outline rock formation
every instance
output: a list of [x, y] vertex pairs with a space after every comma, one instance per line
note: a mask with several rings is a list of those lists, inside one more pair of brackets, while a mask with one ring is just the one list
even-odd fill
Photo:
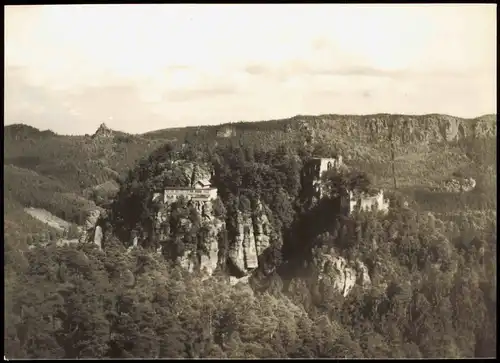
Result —
[[92, 139], [103, 139], [108, 138], [113, 136], [113, 131], [107, 127], [105, 123], [102, 123], [96, 131], [92, 136]]
[[253, 223], [250, 213], [244, 213], [238, 210], [237, 221], [237, 234], [234, 243], [231, 243], [229, 249], [229, 258], [233, 264], [242, 274], [246, 274], [247, 271], [258, 267], [258, 257], [256, 247]]
[[[199, 241], [188, 248], [185, 248], [181, 255], [170, 255], [170, 258], [176, 259], [181, 266], [190, 272], [201, 270], [206, 275], [210, 276], [215, 270], [219, 264], [219, 235], [225, 227], [225, 222], [217, 218], [213, 212], [211, 202], [204, 202], [202, 209], [197, 212], [201, 223], [200, 228], [204, 233], [198, 235]], [[170, 250], [168, 245], [172, 243], [172, 241], [182, 237], [184, 231], [190, 231], [193, 227], [193, 222], [188, 218], [181, 218], [177, 225], [172, 225], [175, 221], [171, 220], [173, 204], [165, 203], [161, 207], [156, 217], [155, 233], [160, 242], [162, 250]]]
[[448, 180], [444, 183], [443, 189], [448, 192], [452, 192], [456, 193], [463, 192], [467, 192], [471, 191], [475, 188], [476, 184], [476, 183], [475, 179], [471, 178], [465, 178], [457, 179], [453, 178]]
[[101, 227], [97, 226], [98, 221], [102, 216], [104, 211], [101, 207], [97, 207], [88, 211], [86, 219], [82, 227], [82, 233], [79, 240], [81, 243], [90, 242], [94, 243], [100, 247], [102, 247], [103, 233]]
[[328, 253], [322, 252], [317, 255], [315, 259], [315, 264], [318, 270], [318, 279], [320, 283], [328, 281], [337, 291], [345, 297], [349, 294], [358, 282], [364, 288], [371, 286], [371, 280], [368, 272], [368, 268], [360, 261], [353, 262], [347, 261], [344, 257], [334, 254], [336, 253], [332, 250]]
[[[224, 265], [226, 257], [236, 270], [237, 275], [243, 276], [258, 267], [259, 262], [258, 258], [270, 245], [270, 234], [272, 230], [267, 214], [268, 212], [261, 202], [257, 202], [253, 211], [238, 211], [236, 216], [231, 216], [235, 219], [236, 233], [227, 243], [226, 256], [222, 255], [219, 250], [221, 237], [226, 231], [226, 222], [214, 214], [213, 207], [213, 201], [205, 201], [201, 208], [196, 209], [201, 222], [198, 233], [198, 242], [185, 249], [180, 256], [171, 255], [170, 258], [176, 259], [180, 265], [189, 271], [200, 271], [209, 276], [220, 266]], [[190, 231], [193, 226], [192, 221], [185, 216], [180, 223], [184, 225], [181, 232], [179, 226], [171, 224], [176, 222], [171, 220], [173, 204], [168, 202], [162, 203], [156, 216], [155, 235], [159, 239], [164, 251], [166, 246], [178, 238], [182, 239], [183, 231]]]
[[387, 141], [391, 137], [397, 143], [425, 142], [454, 141], [469, 136], [479, 137], [496, 135], [496, 123], [493, 117], [488, 116], [472, 119], [463, 119], [451, 116], [434, 114], [417, 116], [381, 114], [376, 115], [356, 116], [326, 115], [308, 121], [308, 125], [320, 133], [330, 130], [342, 134], [373, 142], [377, 141], [382, 142]]
[[207, 249], [204, 254], [201, 254], [200, 259], [200, 270], [205, 273], [206, 276], [211, 276], [218, 266], [219, 262], [219, 240], [218, 238], [220, 233], [225, 227], [225, 223], [222, 221], [214, 217], [212, 211], [207, 209], [205, 212], [206, 214], [205, 220], [204, 222], [208, 230], [205, 241], [203, 241]]
[[258, 267], [258, 259], [270, 245], [270, 238], [272, 229], [268, 218], [266, 209], [259, 200], [253, 212], [244, 212], [238, 211], [237, 222], [237, 234], [234, 243], [230, 244], [228, 256], [234, 266], [239, 270], [240, 274], [247, 274], [252, 270]]
[[225, 126], [218, 130], [217, 131], [217, 137], [227, 138], [232, 137], [236, 135], [236, 131], [233, 127], [227, 126]]
[[253, 224], [254, 230], [255, 241], [256, 251], [257, 255], [261, 255], [270, 245], [270, 241], [271, 225], [268, 218], [265, 210], [260, 200], [257, 203], [256, 210], [254, 214]]
[[100, 226], [96, 226], [95, 229], [94, 238], [93, 242], [100, 248], [98, 249], [102, 249], [102, 244], [103, 234], [102, 229]]
[[230, 285], [233, 286], [240, 284], [245, 285], [249, 283], [250, 275], [248, 275], [242, 278], [237, 278], [233, 276], [230, 276], [229, 281]]

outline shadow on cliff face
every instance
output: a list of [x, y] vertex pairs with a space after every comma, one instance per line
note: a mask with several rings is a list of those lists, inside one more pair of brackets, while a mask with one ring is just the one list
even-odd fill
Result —
[[304, 266], [307, 266], [313, 259], [312, 252], [317, 243], [317, 237], [326, 232], [331, 232], [338, 227], [339, 223], [347, 217], [347, 211], [341, 198], [333, 199], [323, 198], [316, 205], [298, 216], [290, 228], [285, 232], [282, 252], [284, 262], [280, 267], [278, 271], [281, 276], [286, 280], [297, 275], [301, 271], [305, 271]]

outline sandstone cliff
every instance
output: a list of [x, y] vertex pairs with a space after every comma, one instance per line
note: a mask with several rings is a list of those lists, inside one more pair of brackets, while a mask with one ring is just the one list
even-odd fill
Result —
[[[196, 217], [186, 214], [178, 216], [180, 206], [177, 204], [162, 204], [160, 209], [156, 217], [156, 222], [154, 227], [156, 236], [167, 259], [175, 260], [182, 266], [190, 272], [199, 271], [203, 272], [207, 275], [211, 275], [220, 264], [219, 251], [219, 245], [220, 235], [225, 227], [225, 222], [215, 216], [212, 210], [211, 202], [208, 202], [203, 205], [203, 211], [196, 213]], [[186, 206], [191, 208], [191, 204], [187, 202]]]
[[96, 244], [100, 248], [102, 248], [103, 234], [102, 228], [98, 224], [99, 220], [104, 218], [105, 210], [99, 207], [95, 207], [95, 208], [88, 211], [86, 217], [85, 222], [82, 227], [82, 233], [79, 239], [80, 243], [91, 242]]
[[[154, 228], [156, 237], [160, 242], [167, 258], [175, 260], [187, 270], [191, 272], [198, 271], [203, 272], [207, 275], [212, 275], [217, 268], [226, 265], [226, 260], [236, 269], [235, 273], [239, 276], [244, 276], [259, 266], [259, 258], [270, 245], [270, 234], [272, 229], [267, 215], [269, 211], [259, 200], [252, 211], [237, 211], [237, 215], [227, 217], [235, 219], [236, 235], [228, 240], [224, 240], [224, 236], [227, 235], [226, 221], [214, 213], [212, 202], [204, 203], [202, 211], [198, 211], [194, 221], [192, 215], [185, 214], [178, 218], [179, 204], [162, 204], [157, 214]], [[175, 250], [174, 245], [182, 245], [181, 250]]]
[[367, 266], [360, 261], [349, 261], [345, 258], [339, 255], [332, 249], [329, 251], [324, 251], [320, 252], [315, 256], [314, 263], [318, 272], [318, 281], [320, 285], [325, 283], [330, 286], [332, 286], [341, 294], [345, 297], [349, 294], [357, 283], [363, 288], [367, 288], [371, 286], [371, 279], [369, 275]]
[[411, 143], [449, 141], [453, 141], [468, 136], [479, 137], [496, 135], [496, 115], [490, 115], [484, 116], [473, 119], [466, 119], [445, 115], [432, 114], [415, 116], [407, 115], [378, 114], [362, 116], [336, 115], [308, 116], [296, 116], [300, 131], [308, 132], [313, 136], [319, 136], [328, 132], [333, 132], [337, 135], [350, 137], [360, 141], [381, 143], [392, 139], [395, 143]]
[[238, 211], [237, 218], [237, 234], [234, 241], [230, 241], [228, 257], [234, 266], [238, 269], [240, 274], [246, 274], [259, 266], [259, 258], [270, 245], [270, 239], [272, 228], [267, 215], [269, 212], [260, 201], [257, 200], [255, 210], [248, 212]]

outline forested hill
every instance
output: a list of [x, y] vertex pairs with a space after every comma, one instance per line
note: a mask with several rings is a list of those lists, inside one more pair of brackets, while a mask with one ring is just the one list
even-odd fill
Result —
[[[4, 187], [5, 221], [5, 346], [7, 358], [288, 358], [433, 358], [496, 357], [496, 115], [467, 120], [443, 115], [408, 116], [383, 114], [367, 116], [298, 116], [285, 120], [163, 130], [131, 136], [101, 125], [94, 135], [64, 136], [22, 125], [5, 126]], [[339, 181], [357, 187], [383, 188], [392, 199], [389, 214], [366, 212], [341, 215], [332, 196], [312, 204], [303, 193], [302, 167], [310, 157], [341, 154], [349, 168], [345, 175], [324, 175], [324, 182], [334, 190]], [[82, 209], [106, 208], [104, 250], [92, 244], [40, 247], [33, 235], [39, 232], [39, 224], [21, 211], [25, 207], [44, 208], [63, 219], [79, 224], [83, 223]], [[152, 233], [158, 205], [152, 202], [152, 194], [163, 186], [187, 186], [191, 173], [209, 173], [220, 194], [210, 222], [204, 222], [199, 213], [182, 201], [173, 206], [160, 234]], [[267, 235], [270, 244], [254, 269], [248, 268], [248, 284], [229, 285], [231, 247], [251, 230]], [[211, 227], [221, 223], [217, 269], [208, 280], [196, 271], [189, 273], [171, 260], [170, 253], [206, 254]], [[472, 190], [452, 189], [461, 179], [475, 180]], [[140, 247], [127, 250], [133, 233], [142, 233]], [[258, 231], [264, 223], [269, 229]], [[161, 244], [162, 254], [155, 252]]]
[[150, 132], [140, 135], [131, 135], [101, 127], [93, 135], [79, 136], [67, 136], [57, 135], [50, 131], [41, 131], [32, 127], [18, 124], [4, 127], [4, 163], [35, 170], [41, 174], [65, 180], [73, 189], [92, 187], [111, 178], [110, 173], [122, 173], [132, 167], [137, 160], [149, 154], [160, 145], [166, 142], [181, 144], [189, 141], [196, 142], [241, 145], [265, 148], [281, 144], [295, 146], [308, 143], [328, 148], [333, 145], [346, 158], [366, 169], [380, 170], [379, 175], [387, 171], [391, 150], [395, 153], [396, 168], [401, 170], [398, 177], [401, 184], [423, 184], [411, 172], [418, 169], [420, 174], [426, 174], [430, 168], [445, 167], [444, 172], [462, 166], [461, 154], [452, 147], [443, 147], [443, 141], [454, 143], [461, 140], [496, 136], [496, 115], [487, 115], [472, 119], [465, 119], [444, 115], [428, 115], [416, 116], [379, 114], [362, 116], [336, 115], [298, 116], [288, 119], [257, 122], [241, 122], [220, 125], [166, 129]]

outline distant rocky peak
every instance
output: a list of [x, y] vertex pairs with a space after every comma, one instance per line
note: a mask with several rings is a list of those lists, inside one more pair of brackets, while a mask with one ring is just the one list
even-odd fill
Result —
[[94, 134], [93, 137], [93, 138], [98, 137], [100, 138], [105, 137], [111, 137], [113, 133], [111, 129], [107, 127], [105, 123], [102, 123]]

